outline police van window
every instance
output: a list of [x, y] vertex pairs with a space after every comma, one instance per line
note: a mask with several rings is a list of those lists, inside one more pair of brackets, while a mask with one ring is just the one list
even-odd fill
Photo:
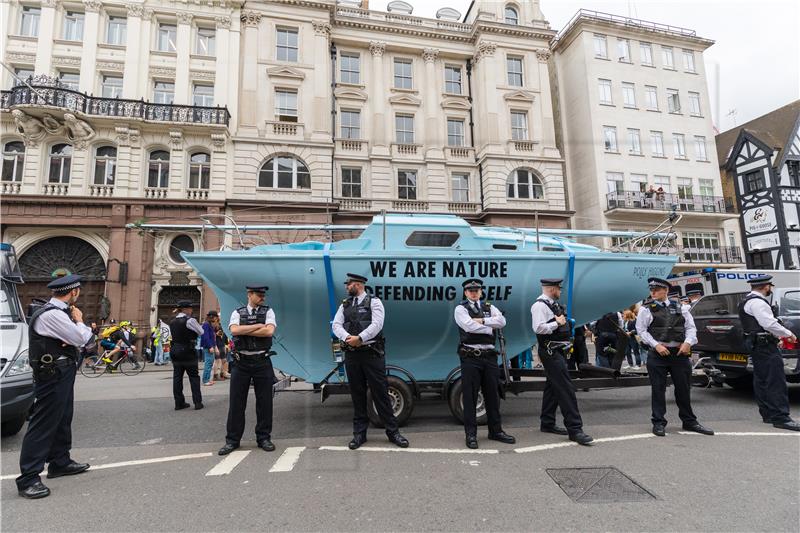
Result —
[[[730, 314], [736, 312], [736, 305], [732, 305], [728, 298], [729, 295], [711, 295], [703, 298], [696, 303], [692, 309], [691, 314], [695, 316], [713, 316], [723, 314]], [[740, 295], [730, 295], [734, 299], [739, 299]]]
[[0, 322], [7, 323], [12, 323], [23, 322], [22, 314], [17, 296], [16, 288], [13, 284], [3, 280], [2, 283], [2, 289], [0, 289]]
[[800, 316], [800, 291], [790, 291], [783, 295], [780, 301], [779, 311], [782, 316]]
[[460, 235], [458, 232], [440, 232], [418, 231], [413, 231], [406, 240], [406, 246], [415, 247], [451, 247], [459, 239]]

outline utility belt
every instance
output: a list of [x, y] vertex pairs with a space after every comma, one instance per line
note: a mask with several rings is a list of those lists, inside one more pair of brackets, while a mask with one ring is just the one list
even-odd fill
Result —
[[459, 345], [457, 352], [459, 356], [463, 357], [486, 358], [496, 358], [499, 352], [494, 348], [487, 348], [485, 349], [469, 347], [464, 345]]
[[758, 332], [760, 333], [744, 334], [745, 341], [749, 341], [753, 347], [760, 346], [768, 346], [773, 345], [777, 346], [779, 343], [779, 339], [767, 332]]
[[342, 351], [350, 353], [373, 353], [380, 357], [385, 355], [385, 340], [379, 340], [369, 344], [364, 345], [357, 347], [352, 347], [346, 342], [340, 342], [340, 347]]
[[545, 341], [544, 347], [548, 355], [560, 354], [561, 355], [568, 359], [570, 359], [572, 355], [573, 341]]
[[241, 353], [237, 351], [233, 351], [232, 355], [235, 360], [241, 362], [241, 361], [254, 362], [264, 360], [268, 360], [272, 356], [277, 354], [277, 352], [271, 350], [266, 352], [261, 352], [254, 354], [247, 354]]
[[44, 354], [36, 360], [31, 360], [30, 362], [35, 381], [45, 381], [55, 376], [57, 367], [63, 368], [76, 367], [77, 361], [74, 357], [60, 355]]

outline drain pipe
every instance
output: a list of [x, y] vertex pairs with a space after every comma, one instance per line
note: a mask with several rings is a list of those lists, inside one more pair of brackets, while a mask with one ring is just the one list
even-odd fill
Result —
[[335, 162], [335, 158], [336, 144], [335, 140], [336, 134], [336, 98], [335, 94], [336, 76], [336, 69], [337, 49], [335, 43], [331, 40], [330, 50], [331, 72], [331, 137], [332, 141], [331, 162], [331, 203], [334, 202], [336, 186], [335, 177], [336, 173]]
[[[468, 102], [470, 103], [469, 114], [470, 142], [470, 146], [475, 150], [474, 130], [473, 107], [473, 103], [471, 83], [472, 77], [472, 61], [468, 58], [466, 61], [467, 84], [468, 92]], [[480, 209], [482, 214], [484, 210], [484, 189], [483, 182], [482, 163], [478, 161], [477, 151], [474, 159], [478, 166], [480, 197]]]

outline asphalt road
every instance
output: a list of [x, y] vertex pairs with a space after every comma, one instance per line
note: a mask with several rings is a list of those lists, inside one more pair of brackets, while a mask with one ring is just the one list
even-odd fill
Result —
[[[254, 447], [252, 393], [242, 453], [224, 460], [215, 454], [224, 441], [227, 406], [227, 381], [203, 388], [205, 409], [173, 411], [170, 372], [147, 372], [138, 376], [105, 376], [92, 380], [78, 376], [73, 434], [73, 458], [92, 463], [93, 470], [78, 476], [45, 481], [54, 493], [44, 500], [29, 501], [18, 498], [14, 483], [22, 434], [2, 440], [0, 494], [2, 531], [309, 531], [320, 530], [351, 531], [604, 531], [798, 531], [800, 522], [800, 433], [783, 432], [762, 423], [750, 395], [728, 389], [693, 389], [693, 404], [700, 421], [725, 434], [710, 437], [680, 433], [676, 407], [670, 404], [668, 437], [658, 438], [649, 433], [649, 388], [580, 391], [578, 395], [586, 430], [600, 441], [589, 449], [570, 444], [564, 438], [537, 431], [541, 392], [509, 397], [502, 405], [505, 429], [517, 437], [517, 445], [507, 446], [480, 437], [480, 454], [465, 451], [462, 428], [452, 419], [444, 402], [431, 397], [419, 402], [404, 432], [417, 452], [392, 449], [380, 429], [371, 429], [366, 447], [355, 452], [344, 449], [352, 433], [349, 397], [333, 397], [320, 406], [318, 394], [285, 391], [276, 397], [273, 439], [278, 449], [271, 454]], [[647, 501], [591, 503], [573, 501], [553, 480], [553, 468], [615, 467], [640, 486]], [[630, 500], [630, 493], [605, 484], [609, 477], [591, 487], [603, 495]], [[800, 414], [800, 387], [790, 389], [794, 413]]]

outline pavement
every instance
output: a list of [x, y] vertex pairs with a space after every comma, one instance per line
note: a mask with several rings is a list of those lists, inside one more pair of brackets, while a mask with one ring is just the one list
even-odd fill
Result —
[[[404, 451], [390, 445], [380, 429], [370, 429], [368, 443], [358, 451], [347, 450], [352, 412], [348, 397], [334, 396], [321, 405], [318, 393], [284, 391], [275, 397], [273, 441], [278, 449], [270, 454], [255, 447], [253, 428], [255, 416], [251, 393], [243, 447], [225, 458], [215, 453], [224, 442], [228, 381], [203, 388], [205, 410], [173, 411], [170, 372], [147, 371], [137, 376], [112, 375], [91, 379], [77, 376], [72, 458], [92, 463], [92, 470], [77, 476], [44, 481], [54, 493], [44, 500], [30, 501], [17, 497], [14, 481], [23, 432], [3, 439], [0, 457], [0, 525], [3, 531], [607, 531], [799, 531], [800, 525], [800, 433], [784, 432], [762, 423], [750, 394], [725, 388], [693, 389], [693, 404], [700, 421], [719, 432], [713, 437], [681, 433], [675, 406], [669, 405], [668, 437], [660, 438], [650, 434], [648, 387], [577, 392], [586, 430], [598, 440], [593, 447], [580, 447], [562, 437], [537, 431], [541, 393], [527, 393], [501, 402], [505, 430], [517, 437], [516, 445], [504, 445], [479, 436], [480, 450], [465, 449], [462, 427], [453, 420], [445, 403], [433, 396], [420, 400], [404, 432], [412, 446]], [[598, 491], [617, 502], [601, 503], [571, 500], [577, 486], [558, 487], [552, 469], [580, 468], [579, 475], [593, 475], [595, 467], [615, 467], [640, 488], [638, 497], [603, 480], [578, 487], [583, 495]], [[789, 390], [794, 412], [800, 414], [800, 386]]]

